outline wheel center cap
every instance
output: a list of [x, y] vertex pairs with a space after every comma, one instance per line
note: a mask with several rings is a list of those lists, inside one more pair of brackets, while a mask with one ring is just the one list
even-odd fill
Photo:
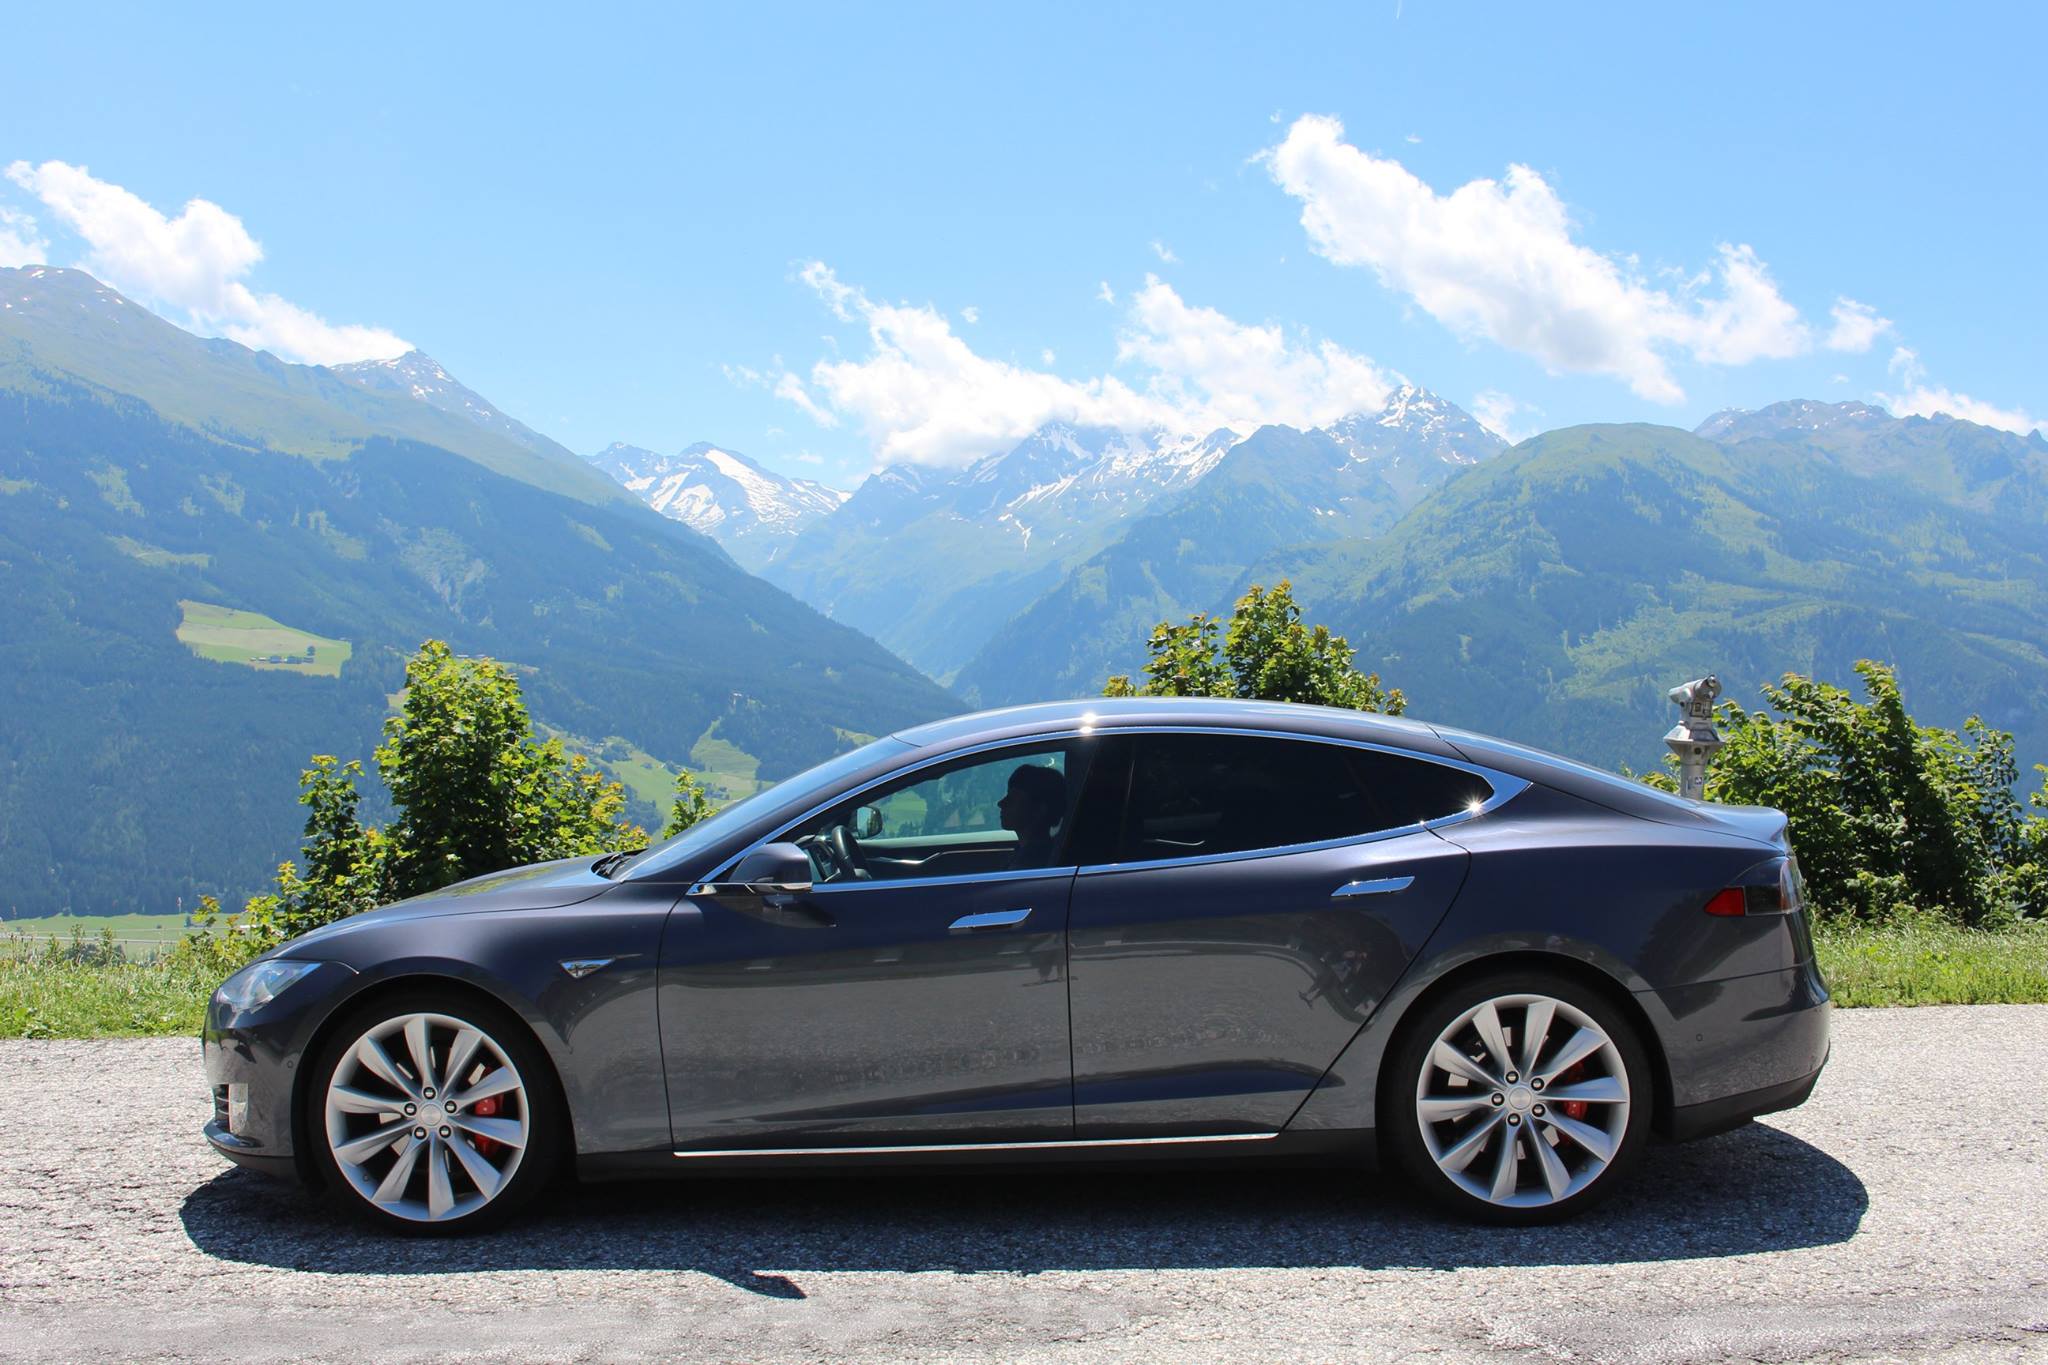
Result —
[[1508, 1106], [1517, 1111], [1525, 1111], [1529, 1109], [1533, 1101], [1533, 1093], [1528, 1087], [1517, 1085], [1508, 1092]]

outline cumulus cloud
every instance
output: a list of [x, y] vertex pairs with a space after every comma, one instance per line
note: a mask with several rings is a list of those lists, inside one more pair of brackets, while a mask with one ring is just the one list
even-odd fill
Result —
[[[1282, 142], [1260, 154], [1275, 183], [1302, 203], [1301, 221], [1314, 250], [1336, 264], [1371, 267], [1385, 286], [1403, 294], [1461, 336], [1486, 339], [1535, 357], [1552, 371], [1610, 374], [1653, 402], [1678, 402], [1685, 395], [1668, 368], [1673, 353], [1724, 366], [1797, 355], [1812, 348], [1812, 332], [1779, 293], [1761, 259], [1746, 245], [1722, 244], [1714, 268], [1666, 289], [1646, 281], [1633, 259], [1608, 256], [1576, 241], [1566, 206], [1538, 172], [1511, 164], [1503, 181], [1479, 178], [1442, 196], [1398, 163], [1345, 143], [1341, 122], [1313, 114], [1294, 121]], [[1718, 277], [1719, 293], [1705, 292]]]
[[961, 308], [961, 315], [964, 321], [970, 324], [978, 324], [980, 317], [979, 307], [971, 306]]
[[86, 169], [51, 160], [36, 167], [18, 160], [6, 169], [8, 179], [36, 196], [59, 222], [83, 239], [89, 250], [82, 265], [103, 280], [149, 304], [182, 310], [196, 326], [295, 360], [321, 364], [395, 357], [412, 348], [390, 331], [372, 327], [333, 324], [275, 294], [257, 294], [241, 281], [263, 257], [262, 248], [238, 218], [212, 202], [194, 198], [172, 219], [123, 187], [94, 178]]
[[1475, 394], [1469, 409], [1481, 425], [1512, 443], [1518, 442], [1535, 433], [1528, 419], [1541, 414], [1540, 410], [1531, 408], [1502, 391], [1488, 389]]
[[1107, 281], [1099, 282], [1096, 296], [1099, 301], [1113, 305], [1116, 301], [1116, 293]]
[[1904, 346], [1897, 346], [1887, 367], [1901, 391], [1894, 393], [1878, 393], [1879, 400], [1897, 416], [1915, 415], [1926, 417], [1945, 415], [2023, 435], [2044, 427], [2044, 422], [2019, 409], [2002, 407], [1930, 382], [1916, 352]]
[[44, 263], [47, 259], [48, 243], [37, 235], [35, 220], [30, 215], [0, 207], [0, 267], [16, 267]]
[[1893, 330], [1891, 321], [1878, 315], [1874, 307], [1840, 296], [1831, 310], [1833, 325], [1824, 343], [1829, 350], [1844, 352], [1861, 353], [1869, 351], [1880, 336]]
[[1194, 434], [1229, 425], [1246, 429], [1267, 421], [1317, 426], [1353, 410], [1377, 408], [1399, 376], [1389, 376], [1367, 359], [1332, 343], [1290, 338], [1280, 327], [1242, 324], [1213, 309], [1191, 306], [1155, 276], [1131, 296], [1118, 340], [1118, 363], [1131, 367], [1132, 379], [1109, 374], [1076, 380], [981, 355], [956, 334], [947, 318], [930, 307], [876, 302], [820, 262], [811, 262], [799, 274], [829, 308], [866, 328], [866, 354], [817, 361], [806, 378], [787, 372], [775, 392], [827, 425], [844, 420], [861, 428], [882, 460], [954, 466], [1013, 443], [1048, 421]]
[[1163, 264], [1178, 264], [1180, 259], [1170, 247], [1158, 239], [1153, 239], [1149, 244], [1152, 251]]

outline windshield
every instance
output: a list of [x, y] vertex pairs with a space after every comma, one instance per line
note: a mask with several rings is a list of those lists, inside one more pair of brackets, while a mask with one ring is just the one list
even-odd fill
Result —
[[758, 818], [787, 806], [801, 806], [888, 754], [912, 747], [899, 740], [884, 737], [842, 754], [722, 808], [718, 813], [608, 869], [611, 878], [663, 871], [694, 858], [736, 834]]

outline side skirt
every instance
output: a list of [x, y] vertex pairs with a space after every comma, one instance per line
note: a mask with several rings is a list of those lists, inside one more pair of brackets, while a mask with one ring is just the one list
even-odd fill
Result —
[[1041, 1141], [717, 1149], [659, 1150], [578, 1155], [576, 1165], [578, 1177], [592, 1181], [683, 1177], [854, 1173], [893, 1169], [911, 1171], [941, 1167], [1115, 1167], [1141, 1163], [1182, 1166], [1245, 1165], [1275, 1159], [1367, 1167], [1376, 1164], [1371, 1130], [1292, 1132]]

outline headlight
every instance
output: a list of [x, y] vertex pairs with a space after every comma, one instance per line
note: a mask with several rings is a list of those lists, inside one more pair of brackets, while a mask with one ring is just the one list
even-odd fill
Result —
[[229, 978], [218, 990], [215, 997], [239, 1013], [254, 1009], [268, 1003], [317, 967], [319, 963], [279, 959], [272, 959], [250, 965]]

